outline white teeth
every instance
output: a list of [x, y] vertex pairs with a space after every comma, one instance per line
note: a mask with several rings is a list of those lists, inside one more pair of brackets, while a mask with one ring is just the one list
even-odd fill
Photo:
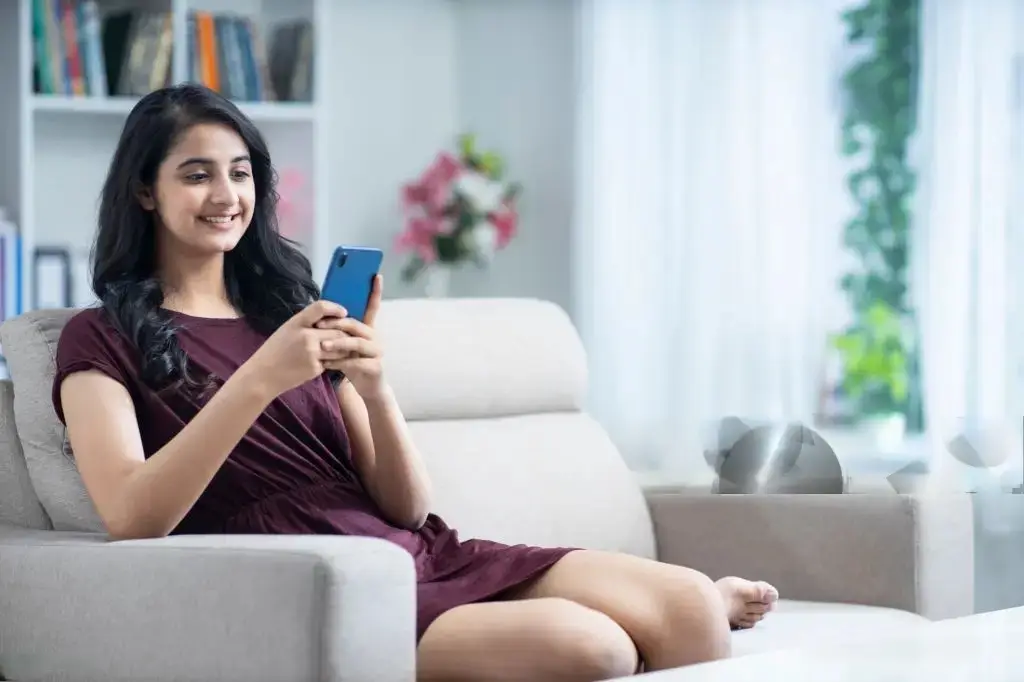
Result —
[[214, 223], [227, 223], [233, 221], [233, 216], [214, 216], [210, 217], [201, 217], [202, 220], [207, 222]]

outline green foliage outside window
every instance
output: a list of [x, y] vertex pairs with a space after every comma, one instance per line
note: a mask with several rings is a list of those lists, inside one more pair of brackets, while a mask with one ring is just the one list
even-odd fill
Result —
[[868, 0], [843, 15], [849, 47], [858, 57], [843, 77], [845, 107], [842, 134], [843, 154], [854, 163], [846, 182], [857, 210], [844, 229], [844, 245], [855, 254], [859, 265], [840, 280], [855, 315], [852, 324], [832, 340], [845, 364], [843, 387], [861, 416], [906, 414], [909, 429], [921, 428], [917, 353], [914, 341], [914, 318], [907, 292], [912, 206], [916, 178], [908, 157], [908, 148], [916, 124], [919, 0]]

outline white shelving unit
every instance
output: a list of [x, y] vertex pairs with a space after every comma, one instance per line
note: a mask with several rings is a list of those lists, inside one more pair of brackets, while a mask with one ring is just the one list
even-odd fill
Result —
[[[22, 310], [32, 310], [35, 295], [34, 253], [39, 246], [69, 249], [78, 267], [73, 270], [74, 306], [88, 301], [92, 295], [83, 264], [95, 234], [99, 195], [120, 131], [137, 98], [43, 95], [33, 92], [33, 0], [0, 0], [0, 129], [0, 152], [5, 160], [0, 166], [0, 203], [20, 229], [22, 256]], [[195, 10], [249, 16], [269, 47], [270, 31], [276, 23], [301, 18], [310, 20], [314, 29], [312, 102], [236, 102], [258, 127], [265, 137], [279, 174], [303, 178], [294, 200], [303, 207], [302, 231], [294, 233], [312, 263], [314, 276], [325, 271], [328, 254], [328, 158], [322, 143], [325, 120], [322, 94], [325, 68], [325, 41], [317, 29], [324, 25], [325, 0], [98, 0], [101, 17], [112, 11], [130, 9], [170, 11], [173, 29], [172, 83], [188, 81], [188, 15]]]

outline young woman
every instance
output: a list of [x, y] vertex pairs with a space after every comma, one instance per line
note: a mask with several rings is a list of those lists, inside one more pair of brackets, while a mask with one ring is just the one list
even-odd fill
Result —
[[257, 130], [233, 104], [206, 88], [184, 84], [145, 96], [128, 117], [103, 187], [94, 257], [93, 289], [103, 305], [80, 312], [68, 323], [60, 339], [52, 401], [66, 427], [86, 487], [112, 538], [150, 538], [175, 533], [286, 533], [378, 536], [400, 545], [414, 557], [418, 578], [418, 674], [420, 680], [595, 680], [706, 661], [729, 655], [730, 627], [751, 627], [771, 608], [777, 597], [772, 586], [731, 577], [715, 582], [694, 571], [631, 556], [565, 548], [509, 546], [483, 540], [463, 540], [431, 512], [430, 480], [387, 382], [373, 323], [382, 297], [378, 277], [364, 324], [350, 318], [336, 305], [320, 300], [307, 259], [276, 231], [274, 174], [266, 144]]

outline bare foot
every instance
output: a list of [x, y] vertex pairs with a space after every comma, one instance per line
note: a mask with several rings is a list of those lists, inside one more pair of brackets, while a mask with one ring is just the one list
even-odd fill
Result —
[[735, 629], [748, 629], [764, 618], [767, 613], [773, 609], [779, 597], [777, 590], [771, 584], [761, 581], [756, 582], [731, 576], [716, 581], [716, 585], [725, 599], [728, 609], [730, 626]]

